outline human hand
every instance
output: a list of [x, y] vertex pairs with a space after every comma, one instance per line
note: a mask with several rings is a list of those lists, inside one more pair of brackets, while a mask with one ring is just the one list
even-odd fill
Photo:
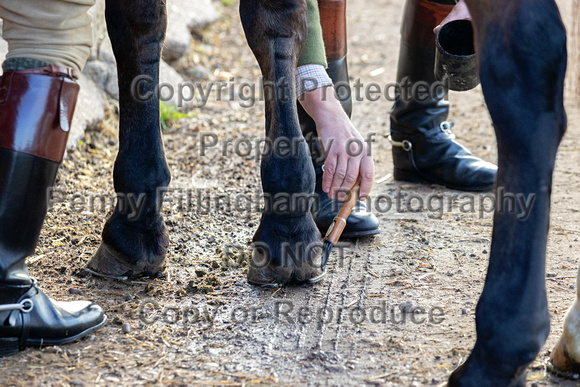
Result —
[[447, 17], [433, 30], [436, 35], [440, 29], [446, 24], [452, 21], [457, 20], [471, 20], [471, 17], [467, 5], [464, 0], [459, 0]]
[[365, 199], [371, 191], [374, 175], [374, 164], [369, 152], [368, 145], [352, 123], [335, 96], [333, 86], [326, 86], [305, 93], [300, 101], [304, 109], [315, 120], [320, 145], [325, 158], [325, 166], [322, 187], [331, 199], [345, 200], [347, 192], [352, 188], [360, 175], [361, 181], [359, 195], [361, 201]]

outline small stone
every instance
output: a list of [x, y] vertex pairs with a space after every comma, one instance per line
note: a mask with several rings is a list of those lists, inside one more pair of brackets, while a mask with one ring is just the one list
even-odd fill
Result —
[[546, 276], [548, 278], [554, 278], [558, 275], [555, 273], [547, 273]]
[[346, 369], [344, 366], [340, 365], [331, 365], [333, 366], [328, 366], [326, 367], [329, 372], [336, 373], [341, 373], [346, 371]]
[[128, 294], [125, 296], [125, 301], [131, 301], [133, 299], [132, 295]]
[[404, 302], [399, 305], [399, 309], [404, 313], [412, 313], [415, 308], [415, 304], [414, 301], [410, 300]]
[[211, 370], [215, 370], [219, 369], [219, 364], [215, 363], [207, 363], [205, 364], [206, 368], [207, 368]]
[[462, 308], [461, 311], [462, 315], [466, 315], [467, 314], [467, 310], [464, 308]]
[[205, 277], [203, 276], [207, 275], [207, 271], [202, 269], [196, 269], [195, 272], [198, 278], [199, 277]]
[[70, 288], [69, 291], [70, 294], [74, 295], [78, 295], [82, 294], [82, 291], [80, 289], [74, 288]]
[[131, 331], [131, 327], [129, 323], [124, 323], [122, 326], [122, 331], [126, 334], [130, 333]]

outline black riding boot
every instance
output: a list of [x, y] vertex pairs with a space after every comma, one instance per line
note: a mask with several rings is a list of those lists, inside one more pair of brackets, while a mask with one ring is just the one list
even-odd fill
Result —
[[[391, 138], [395, 180], [440, 184], [454, 189], [470, 191], [488, 190], [493, 187], [497, 169], [495, 165], [475, 157], [469, 150], [455, 140], [455, 135], [450, 131], [453, 124], [446, 122], [449, 111], [449, 103], [445, 100], [448, 90], [444, 85], [434, 82], [435, 35], [433, 30], [451, 10], [455, 0], [407, 0], [404, 14], [397, 79], [401, 91], [391, 113]], [[426, 89], [430, 91], [420, 93]]]
[[102, 326], [107, 321], [100, 307], [85, 301], [63, 303], [52, 301], [39, 289], [35, 281], [29, 275], [24, 259], [34, 252], [47, 210], [49, 189], [53, 185], [59, 164], [63, 157], [79, 87], [72, 79], [74, 75], [72, 70], [55, 66], [17, 71], [5, 71], [0, 80], [0, 356], [11, 355], [28, 346], [59, 345], [73, 341]]
[[[346, 55], [346, 0], [334, 1], [323, 0], [318, 2], [321, 16], [321, 21], [328, 63], [327, 72], [333, 83], [342, 107], [350, 118], [352, 110], [352, 103]], [[324, 236], [337, 214], [343, 202], [330, 199], [322, 189], [322, 184], [324, 157], [319, 147], [315, 122], [298, 103], [299, 120], [304, 137], [309, 145], [316, 174], [316, 181], [315, 192], [318, 196], [318, 204], [312, 208], [313, 217], [318, 228]], [[348, 238], [379, 234], [379, 222], [375, 215], [368, 211], [364, 203], [358, 201], [347, 219], [347, 223], [341, 237]]]

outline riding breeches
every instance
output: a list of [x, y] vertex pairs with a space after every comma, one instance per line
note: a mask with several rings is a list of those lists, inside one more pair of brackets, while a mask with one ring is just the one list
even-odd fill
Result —
[[91, 17], [87, 12], [96, 0], [0, 0], [0, 16], [3, 20], [3, 37], [9, 44], [8, 58], [30, 58], [74, 69], [78, 71], [82, 70], [89, 55], [92, 43]]

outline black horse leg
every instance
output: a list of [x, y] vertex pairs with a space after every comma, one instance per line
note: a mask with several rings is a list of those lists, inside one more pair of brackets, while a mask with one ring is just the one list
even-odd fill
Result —
[[158, 83], [161, 48], [164, 40], [166, 24], [165, 2], [161, 0], [107, 0], [106, 5], [106, 15], [107, 25], [117, 63], [119, 78], [119, 95], [120, 117], [119, 151], [114, 168], [114, 186], [118, 197], [115, 211], [105, 224], [100, 248], [89, 264], [89, 269], [98, 274], [115, 277], [155, 276], [164, 269], [166, 252], [168, 247], [168, 233], [159, 211], [164, 189], [169, 184], [170, 176], [164, 154], [159, 122], [159, 101], [154, 92]]
[[[480, 62], [481, 81], [486, 102], [494, 123], [498, 143], [499, 165], [496, 194], [504, 199], [494, 214], [494, 226], [490, 260], [484, 288], [476, 310], [477, 341], [467, 361], [451, 374], [449, 386], [488, 386], [525, 385], [525, 368], [537, 355], [549, 333], [549, 320], [545, 284], [545, 257], [549, 218], [552, 177], [557, 149], [566, 127], [566, 118], [563, 103], [563, 86], [566, 64], [566, 42], [565, 31], [554, 0], [515, 0], [509, 3], [501, 0], [467, 0], [476, 30], [476, 41]], [[527, 214], [522, 214], [523, 206], [510, 207], [511, 194], [520, 203], [527, 202], [530, 207]]]
[[315, 177], [308, 147], [302, 136], [297, 116], [295, 85], [295, 71], [297, 62], [306, 34], [306, 6], [304, 0], [242, 0], [240, 6], [241, 18], [248, 43], [260, 65], [265, 85], [266, 137], [272, 148], [263, 155], [261, 166], [261, 176], [265, 199], [265, 208], [260, 225], [254, 236], [254, 253], [248, 274], [248, 282], [258, 285], [273, 285], [290, 282], [316, 282], [324, 275], [320, 267], [320, 235], [310, 213], [311, 198], [314, 191]]

